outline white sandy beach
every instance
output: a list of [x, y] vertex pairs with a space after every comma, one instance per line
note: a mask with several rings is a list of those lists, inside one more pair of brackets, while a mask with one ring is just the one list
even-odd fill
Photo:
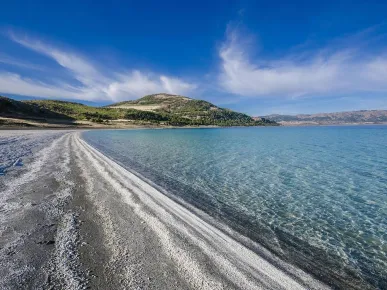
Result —
[[262, 257], [234, 239], [237, 234], [208, 222], [204, 214], [197, 214], [171, 199], [143, 180], [108, 158], [82, 140], [80, 131], [0, 131], [1, 165], [9, 169], [0, 179], [0, 289], [42, 288], [81, 289], [88, 287], [92, 289], [324, 289], [329, 288], [304, 272], [273, 257], [268, 261], [269, 252], [262, 249]]

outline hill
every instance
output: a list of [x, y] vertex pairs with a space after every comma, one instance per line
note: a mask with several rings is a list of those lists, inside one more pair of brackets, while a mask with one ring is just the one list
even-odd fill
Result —
[[339, 112], [331, 113], [306, 114], [292, 115], [272, 115], [264, 116], [264, 118], [286, 125], [324, 125], [347, 124], [378, 124], [387, 123], [387, 110], [362, 110], [358, 111]]
[[195, 125], [209, 125], [232, 126], [261, 125], [269, 125], [275, 122], [269, 122], [265, 119], [256, 121], [251, 117], [245, 114], [239, 113], [228, 109], [220, 108], [206, 101], [193, 99], [183, 96], [160, 93], [146, 96], [137, 100], [117, 103], [107, 106], [107, 108], [122, 109], [135, 109], [160, 114], [163, 116], [168, 116], [182, 124]]
[[161, 120], [162, 118], [156, 114], [132, 109], [115, 109], [109, 108], [88, 106], [80, 103], [62, 101], [50, 100], [36, 100], [32, 101], [24, 101], [24, 103], [28, 104], [44, 109], [62, 114], [75, 120], [83, 121], [82, 120], [100, 123], [105, 121], [114, 120], [124, 119], [131, 120]]
[[64, 114], [46, 109], [46, 108], [35, 106], [31, 103], [18, 101], [8, 98], [0, 96], [0, 115], [4, 117], [19, 118], [42, 119], [64, 119], [71, 120], [72, 118]]
[[255, 121], [250, 116], [232, 111], [227, 109], [223, 109], [205, 101], [191, 99], [187, 97], [163, 94], [147, 96], [137, 100], [119, 103], [103, 107], [97, 107], [89, 106], [74, 102], [50, 100], [17, 101], [9, 98], [1, 97], [0, 102], [0, 117], [20, 119], [31, 119], [43, 122], [66, 122], [74, 125], [90, 125], [124, 127], [129, 125], [172, 126], [196, 126], [200, 125], [233, 126], [245, 126], [276, 125], [275, 122], [264, 120]]
[[74, 123], [74, 119], [69, 116], [41, 107], [36, 106], [32, 104], [23, 102], [0, 96], [0, 126], [24, 127], [39, 126], [45, 126], [42, 124], [50, 124], [54, 127], [60, 126], [64, 124], [72, 125]]

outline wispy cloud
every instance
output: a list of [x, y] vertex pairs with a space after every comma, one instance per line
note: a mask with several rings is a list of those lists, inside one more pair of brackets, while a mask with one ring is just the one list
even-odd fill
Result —
[[114, 100], [126, 99], [128, 95], [131, 96], [136, 97], [159, 92], [164, 92], [174, 94], [186, 95], [196, 89], [196, 85], [181, 80], [177, 78], [168, 77], [163, 75], [158, 76], [151, 74], [145, 74], [137, 70], [128, 73], [119, 75], [116, 81], [110, 83], [106, 89], [106, 94]]
[[[350, 44], [343, 42], [319, 50], [309, 51], [304, 47], [276, 59], [269, 59], [259, 55], [255, 57], [250, 53], [252, 49], [251, 36], [232, 28], [227, 30], [227, 37], [219, 51], [221, 62], [221, 70], [217, 80], [210, 77], [198, 85], [180, 77], [130, 68], [120, 67], [113, 71], [104, 64], [63, 46], [53, 45], [41, 40], [9, 32], [8, 36], [14, 42], [25, 48], [54, 61], [57, 65], [55, 72], [63, 72], [63, 78], [59, 78], [60, 73], [50, 74], [52, 67], [44, 77], [44, 67], [15, 56], [0, 55], [0, 63], [22, 68], [23, 73], [17, 73], [0, 69], [0, 93], [15, 94], [42, 97], [74, 99], [92, 101], [119, 101], [137, 98], [147, 94], [162, 92], [185, 95], [199, 94], [199, 90], [205, 90], [208, 96], [217, 96], [216, 100], [239, 101], [233, 95], [255, 98], [291, 98], [321, 96], [348, 96], [352, 94], [367, 93], [387, 93], [387, 51], [380, 50], [376, 53], [368, 54], [356, 42], [362, 41], [357, 38], [351, 40]], [[219, 96], [223, 90], [225, 96]]]
[[[22, 37], [10, 31], [9, 35], [10, 39], [26, 48], [45, 56], [55, 61], [59, 67], [69, 74], [72, 81], [57, 79], [53, 80], [51, 84], [38, 79], [4, 71], [0, 71], [0, 92], [4, 93], [24, 95], [40, 97], [61, 98], [75, 99], [92, 101], [107, 100], [118, 101], [136, 98], [152, 93], [164, 92], [174, 94], [188, 94], [196, 89], [196, 85], [188, 82], [176, 77], [172, 77], [149, 72], [144, 72], [134, 69], [121, 73], [126, 68], [121, 68], [116, 72], [112, 72], [105, 68], [103, 64], [99, 64], [77, 53], [50, 45], [39, 40], [26, 37]], [[13, 60], [13, 65], [23, 64], [23, 61], [17, 61]], [[12, 64], [9, 60], [7, 64]], [[109, 71], [109, 74], [104, 72]]]
[[8, 65], [25, 69], [34, 70], [42, 70], [44, 69], [40, 66], [26, 61], [21, 61], [12, 57], [9, 56], [2, 53], [0, 53], [0, 64], [4, 64]]
[[14, 73], [0, 72], [0, 92], [7, 94], [16, 94], [20, 95], [41, 97], [58, 98], [64, 98], [73, 99], [80, 95], [80, 88], [72, 87], [68, 85], [51, 85], [35, 80], [27, 78], [23, 78], [19, 75]]
[[254, 58], [248, 53], [249, 49], [239, 32], [235, 29], [228, 29], [227, 38], [221, 47], [219, 53], [221, 60], [221, 72], [219, 78], [219, 83], [224, 90], [234, 94], [249, 97], [286, 97], [313, 96], [346, 94], [364, 92], [387, 92], [387, 53], [380, 52], [376, 55], [367, 55], [363, 52], [353, 47], [346, 47], [322, 49], [313, 53], [307, 52], [299, 52], [299, 54], [286, 55], [282, 58], [271, 60], [267, 60], [263, 58]]

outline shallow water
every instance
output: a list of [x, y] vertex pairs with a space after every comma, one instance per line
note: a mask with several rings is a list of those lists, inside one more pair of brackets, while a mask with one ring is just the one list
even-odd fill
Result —
[[197, 129], [95, 131], [85, 132], [83, 136], [90, 144], [127, 167], [148, 178], [171, 193], [193, 204], [216, 218], [226, 222], [245, 235], [262, 244], [276, 254], [308, 271], [334, 286], [342, 287], [341, 280], [357, 281], [372, 288], [387, 288], [387, 126], [340, 126], [336, 127], [297, 127]]

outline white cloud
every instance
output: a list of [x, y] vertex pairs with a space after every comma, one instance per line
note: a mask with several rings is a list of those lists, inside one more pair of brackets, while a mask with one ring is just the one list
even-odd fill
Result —
[[181, 95], [184, 95], [195, 89], [196, 89], [197, 85], [188, 83], [176, 78], [172, 78], [165, 76], [160, 76], [160, 80], [163, 88], [164, 88], [166, 92], [171, 93], [176, 92], [174, 91], [179, 91]]
[[234, 94], [249, 97], [268, 97], [272, 96], [281, 97], [315, 96], [322, 95], [345, 94], [359, 92], [387, 92], [387, 55], [378, 55], [370, 57], [366, 57], [355, 50], [348, 48], [332, 50], [322, 50], [312, 55], [308, 53], [301, 53], [274, 60], [253, 59], [248, 55], [246, 46], [239, 36], [237, 31], [231, 29], [228, 33], [226, 41], [220, 49], [219, 54], [222, 61], [221, 73], [219, 77], [220, 84], [223, 89]]
[[66, 87], [62, 87], [49, 85], [38, 81], [26, 78], [23, 78], [17, 74], [4, 72], [0, 72], [0, 92], [8, 94], [16, 94], [29, 96], [44, 97], [57, 98], [59, 97], [72, 99], [76, 95], [80, 92], [76, 88]]
[[30, 63], [25, 61], [21, 61], [17, 59], [11, 57], [0, 52], [0, 64], [4, 64], [8, 65], [25, 69], [33, 70], [37, 70], [39, 71], [44, 69], [41, 66]]
[[156, 76], [148, 75], [144, 74], [139, 71], [134, 71], [130, 73], [125, 75], [120, 75], [119, 80], [109, 84], [108, 88], [106, 93], [114, 99], [122, 99], [126, 96], [134, 97], [159, 92], [163, 92], [173, 94], [179, 94], [183, 95], [188, 94], [193, 91], [196, 87], [196, 85], [188, 83], [178, 79], [164, 76]]
[[[164, 92], [172, 94], [187, 94], [192, 93], [197, 86], [180, 79], [152, 73], [147, 73], [136, 70], [124, 74], [116, 72], [112, 72], [100, 65], [98, 66], [91, 61], [73, 52], [66, 51], [37, 40], [19, 36], [11, 32], [9, 35], [12, 40], [21, 45], [38, 53], [53, 59], [56, 63], [70, 74], [74, 81], [70, 83], [59, 80], [55, 80], [55, 84], [39, 81], [41, 80], [30, 78], [25, 78], [20, 75], [0, 71], [0, 92], [4, 93], [53, 98], [64, 98], [96, 101], [101, 100], [122, 101], [141, 97], [147, 94]], [[109, 76], [104, 72], [109, 71]]]

